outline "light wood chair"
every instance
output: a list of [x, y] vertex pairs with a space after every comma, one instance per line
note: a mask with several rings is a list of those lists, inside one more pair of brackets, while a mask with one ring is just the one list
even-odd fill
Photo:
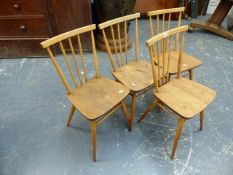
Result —
[[[180, 137], [183, 126], [186, 120], [192, 119], [195, 116], [200, 113], [200, 131], [203, 127], [204, 115], [204, 111], [208, 105], [212, 102], [216, 95], [215, 91], [207, 87], [188, 79], [181, 77], [181, 73], [184, 53], [183, 51], [184, 43], [184, 33], [188, 30], [188, 26], [182, 26], [157, 35], [151, 38], [146, 42], [149, 49], [152, 67], [154, 80], [154, 88], [155, 86], [154, 94], [156, 98], [152, 103], [147, 109], [142, 116], [138, 121], [138, 123], [144, 119], [147, 115], [154, 107], [158, 105], [167, 110], [173, 114], [178, 117], [178, 124], [174, 141], [171, 159], [173, 159], [175, 154], [178, 141]], [[170, 65], [174, 57], [171, 56], [173, 47], [172, 41], [176, 36], [177, 34], [181, 34], [181, 39], [180, 44], [174, 47], [179, 47], [178, 65], [177, 68], [178, 69], [177, 78], [169, 80]], [[163, 43], [162, 44], [162, 48], [160, 53], [155, 56], [153, 53], [153, 45], [159, 42]], [[162, 74], [158, 69], [162, 65], [163, 69]], [[165, 39], [169, 39], [166, 45], [165, 43]], [[159, 55], [163, 57], [159, 59]], [[162, 77], [161, 81], [160, 79], [161, 75]]]
[[[112, 74], [116, 80], [120, 82], [126, 86], [130, 89], [130, 93], [132, 97], [131, 103], [131, 107], [129, 125], [129, 129], [131, 132], [133, 124], [136, 105], [137, 97], [143, 93], [151, 87], [153, 83], [153, 78], [152, 74], [151, 65], [147, 62], [143, 60], [139, 60], [139, 54], [138, 19], [141, 14], [137, 13], [121, 17], [99, 24], [99, 28], [102, 32], [104, 38], [105, 44], [107, 47], [108, 54], [112, 69]], [[131, 19], [135, 21], [135, 58], [128, 59], [128, 51], [127, 46], [128, 38], [127, 33], [128, 27], [128, 23]], [[115, 48], [115, 60], [109, 45], [108, 39], [104, 29], [110, 28], [111, 32], [110, 36], [113, 40]], [[120, 33], [123, 33], [120, 30], [120, 25], [124, 25], [124, 38], [120, 40], [119, 38], [121, 38]], [[120, 49], [118, 50], [116, 47], [116, 36], [119, 40]], [[121, 40], [123, 40], [125, 45], [124, 52], [122, 47]], [[134, 31], [129, 31], [132, 32]]]
[[[148, 12], [147, 14], [149, 18], [150, 24], [150, 36], [153, 37], [154, 35], [154, 28], [153, 19], [156, 18], [156, 24], [155, 26], [156, 30], [156, 34], [158, 34], [167, 30], [171, 29], [171, 17], [175, 17], [176, 14], [178, 18], [177, 21], [177, 27], [181, 26], [182, 13], [183, 13], [185, 9], [184, 7], [179, 7], [181, 8], [175, 8], [167, 9], [152, 11]], [[189, 74], [189, 79], [193, 81], [193, 69], [201, 65], [202, 63], [200, 60], [195, 57], [184, 52], [183, 55], [183, 63], [181, 66], [181, 72], [188, 72]], [[175, 57], [171, 60], [170, 67], [171, 65], [169, 74], [172, 75], [177, 74], [178, 70], [177, 69], [179, 52], [177, 47], [179, 39], [179, 34], [177, 34], [176, 37], [174, 50], [171, 53], [171, 57]], [[155, 51], [159, 52], [158, 51], [158, 47], [154, 46], [156, 47], [153, 47], [153, 55], [156, 55]], [[167, 52], [164, 54], [168, 54]], [[162, 20], [159, 19], [163, 18], [162, 19]]]
[[[70, 113], [67, 121], [67, 125], [69, 128], [75, 109], [76, 109], [90, 122], [91, 126], [92, 139], [93, 155], [93, 161], [96, 161], [96, 127], [104, 120], [120, 107], [121, 107], [125, 116], [127, 120], [129, 119], [126, 107], [124, 100], [129, 93], [129, 89], [120, 83], [109, 79], [105, 77], [100, 76], [99, 70], [93, 31], [93, 30], [97, 29], [95, 25], [91, 25], [73, 30], [54, 37], [43, 42], [41, 44], [43, 48], [47, 49], [49, 55], [55, 67], [57, 72], [61, 79], [63, 84], [67, 91], [67, 97], [71, 104]], [[85, 33], [86, 36], [89, 32], [91, 40], [93, 55], [95, 75], [89, 78], [85, 58], [83, 52], [81, 39], [81, 35]], [[53, 51], [52, 47], [59, 45], [59, 46], [64, 58], [65, 66], [61, 66], [61, 60], [55, 57]], [[71, 55], [69, 56], [66, 51], [64, 46], [69, 46], [71, 51]], [[80, 56], [80, 59], [78, 59], [75, 48], [77, 44]]]

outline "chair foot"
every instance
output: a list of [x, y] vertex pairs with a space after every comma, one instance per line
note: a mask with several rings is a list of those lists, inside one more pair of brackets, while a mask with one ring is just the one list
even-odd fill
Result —
[[96, 162], [96, 125], [97, 127], [96, 121], [91, 121], [91, 128], [92, 142], [92, 147], [93, 157], [93, 161]]
[[140, 123], [147, 115], [147, 114], [153, 110], [159, 102], [158, 98], [157, 100], [156, 98], [152, 103], [147, 109], [142, 116], [137, 122], [138, 123]]
[[173, 147], [171, 157], [170, 156], [171, 160], [173, 160], [176, 152], [176, 150], [180, 136], [182, 131], [185, 120], [186, 119], [180, 118], [179, 117], [178, 124], [176, 132], [176, 135], [174, 139]]
[[132, 95], [131, 108], [130, 114], [129, 125], [129, 130], [131, 133], [133, 126], [134, 119], [136, 104], [137, 98], [136, 94], [134, 94]]
[[69, 116], [67, 122], [67, 127], [69, 127], [74, 114], [75, 109], [74, 105], [71, 105]]
[[204, 110], [200, 112], [200, 130], [203, 130], [204, 120]]

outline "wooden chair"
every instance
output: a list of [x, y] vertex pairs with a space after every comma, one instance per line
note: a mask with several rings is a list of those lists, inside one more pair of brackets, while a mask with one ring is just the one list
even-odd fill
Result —
[[[171, 16], [173, 15], [177, 15], [178, 17], [177, 23], [177, 27], [181, 26], [182, 13], [183, 13], [185, 9], [184, 7], [179, 7], [181, 8], [175, 8], [167, 9], [152, 11], [148, 12], [147, 14], [149, 18], [150, 24], [150, 36], [153, 37], [154, 35], [153, 17], [156, 17], [156, 34], [158, 34], [165, 31], [170, 29], [171, 27]], [[192, 80], [193, 78], [193, 69], [201, 65], [202, 63], [201, 61], [193, 56], [188, 54], [184, 52], [183, 55], [183, 63], [181, 67], [181, 72], [189, 72], [189, 79]], [[171, 56], [174, 57], [171, 61], [170, 66], [170, 70], [169, 74], [172, 75], [177, 74], [178, 70], [177, 69], [179, 52], [177, 47], [179, 38], [179, 34], [177, 34], [176, 37], [174, 50], [171, 52]], [[154, 47], [156, 48], [153, 48], [153, 55], [156, 55], [154, 50], [158, 51], [158, 47]], [[162, 18], [162, 22], [160, 22], [160, 18]], [[165, 19], [167, 19], [167, 23], [166, 24]]]
[[[134, 116], [136, 105], [137, 97], [143, 93], [151, 87], [152, 87], [153, 81], [151, 66], [148, 62], [139, 59], [139, 52], [138, 23], [138, 19], [140, 16], [139, 12], [135, 14], [129, 15], [121, 17], [99, 24], [99, 28], [102, 32], [107, 49], [109, 58], [112, 68], [112, 73], [116, 80], [120, 82], [126, 86], [130, 89], [130, 93], [132, 97], [131, 106], [129, 125], [129, 129], [131, 132], [133, 126]], [[127, 33], [128, 27], [128, 23], [131, 19], [135, 21], [135, 58], [128, 59], [128, 51], [127, 46], [128, 38]], [[109, 42], [105, 30], [106, 28], [110, 28], [111, 32], [110, 36], [113, 40], [115, 48], [115, 60], [113, 54], [109, 46]], [[124, 25], [124, 37], [125, 38], [121, 39], [120, 33], [123, 33], [120, 30], [120, 25]], [[116, 47], [116, 36], [119, 41], [120, 50], [119, 51]], [[121, 45], [122, 39], [124, 42], [125, 47], [124, 50], [125, 53], [123, 53], [122, 43]]]
[[[183, 51], [184, 43], [184, 33], [188, 30], [188, 26], [182, 26], [157, 35], [151, 38], [146, 42], [149, 49], [152, 67], [154, 80], [154, 85], [155, 89], [154, 91], [155, 99], [142, 116], [138, 121], [138, 123], [143, 120], [150, 111], [157, 105], [158, 105], [167, 110], [178, 117], [178, 124], [172, 152], [171, 159], [173, 159], [175, 154], [178, 141], [180, 137], [183, 126], [186, 120], [192, 119], [195, 116], [200, 113], [200, 131], [203, 127], [204, 111], [208, 105], [212, 102], [216, 95], [215, 91], [207, 87], [188, 79], [181, 77], [181, 73], [184, 53]], [[173, 47], [172, 40], [178, 35], [176, 34], [181, 34], [181, 40], [179, 46], [179, 56], [177, 70], [178, 68], [177, 78], [169, 80], [170, 65], [174, 57], [171, 56]], [[155, 56], [153, 53], [153, 45], [159, 42], [163, 43], [162, 44], [162, 48], [160, 53]], [[163, 68], [162, 74], [159, 70], [161, 63]], [[169, 39], [166, 45], [165, 39]], [[162, 55], [162, 59], [158, 57]], [[178, 48], [178, 45], [174, 46]], [[155, 61], [158, 60], [158, 63]], [[161, 75], [162, 79], [160, 80]]]
[[[122, 84], [104, 77], [100, 76], [96, 51], [93, 31], [97, 27], [94, 25], [91, 25], [73, 30], [54, 37], [43, 42], [41, 44], [43, 48], [47, 49], [49, 55], [55, 67], [57, 72], [61, 79], [63, 84], [67, 91], [67, 97], [71, 104], [70, 113], [68, 118], [67, 125], [69, 128], [75, 109], [77, 109], [91, 124], [92, 141], [93, 151], [93, 161], [96, 161], [96, 127], [104, 120], [108, 117], [121, 106], [125, 116], [128, 120], [128, 116], [126, 107], [124, 99], [129, 93], [129, 89]], [[82, 48], [81, 36], [83, 33], [87, 34], [89, 33], [90, 35], [92, 46], [94, 64], [95, 74], [92, 78], [88, 78], [88, 73], [85, 59]], [[51, 48], [57, 45], [59, 46], [64, 58], [64, 60], [68, 69], [67, 71], [63, 70], [60, 62], [63, 61], [55, 58], [54, 54]], [[78, 45], [80, 57], [80, 62], [78, 59], [76, 54], [75, 45]], [[71, 52], [71, 56], [67, 55], [64, 46], [69, 46]], [[65, 78], [69, 76], [69, 79]], [[74, 87], [72, 89], [72, 83]]]

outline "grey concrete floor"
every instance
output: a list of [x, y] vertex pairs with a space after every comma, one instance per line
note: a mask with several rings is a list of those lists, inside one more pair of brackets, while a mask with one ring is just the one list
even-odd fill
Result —
[[[172, 147], [177, 121], [164, 111], [158, 114], [155, 109], [140, 125], [135, 123], [154, 98], [151, 90], [140, 97], [138, 101], [133, 131], [129, 134], [122, 112], [118, 110], [97, 128], [97, 162], [93, 164], [92, 160], [90, 126], [86, 119], [76, 112], [70, 128], [65, 127], [70, 105], [65, 96], [65, 91], [50, 60], [45, 58], [29, 59], [6, 59], [0, 60], [0, 92], [1, 96], [0, 107], [0, 175], [74, 175], [110, 174], [115, 175], [136, 174], [140, 175], [171, 174], [179, 175], [184, 174], [218, 175], [223, 174], [228, 175], [233, 174], [233, 117], [232, 113], [233, 107], [233, 42], [210, 33], [201, 31], [186, 34], [185, 51], [203, 60], [203, 65], [195, 70], [195, 80], [216, 90], [218, 94], [214, 102], [206, 109], [204, 130], [199, 132], [199, 116], [186, 123], [182, 134], [174, 162], [169, 159]], [[149, 61], [148, 50], [145, 46], [145, 42], [149, 35], [149, 25], [147, 20], [139, 20], [140, 42], [140, 56]], [[98, 52], [101, 74], [111, 78], [110, 67], [106, 53]], [[131, 98], [127, 98], [127, 106], [129, 107]], [[89, 54], [88, 55], [89, 63], [93, 63]], [[190, 21], [183, 21], [187, 25]]]

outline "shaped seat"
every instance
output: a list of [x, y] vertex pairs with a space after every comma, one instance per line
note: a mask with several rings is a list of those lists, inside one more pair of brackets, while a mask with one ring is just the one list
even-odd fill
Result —
[[104, 77], [99, 77], [101, 78], [94, 78], [90, 80], [85, 84], [79, 88], [71, 90], [71, 94], [66, 95], [69, 100], [82, 115], [84, 115], [87, 119], [92, 120], [98, 119], [98, 118], [107, 113], [123, 100], [128, 94], [129, 93], [129, 89], [124, 86], [122, 86], [122, 84]]
[[170, 80], [170, 82], [159, 88], [159, 92], [154, 91], [154, 94], [157, 98], [160, 101], [168, 107], [174, 112], [181, 117], [188, 119], [189, 119], [200, 113], [202, 111], [211, 103], [216, 95], [215, 91], [207, 87], [193, 81], [188, 80], [184, 78], [179, 78], [181, 79], [174, 79]]
[[122, 83], [127, 86], [130, 90], [134, 92], [138, 92], [143, 90], [147, 88], [153, 84], [153, 79], [151, 66], [148, 62], [144, 61], [139, 61], [137, 62], [132, 62], [124, 66], [119, 68], [114, 72], [113, 71], [113, 76]]

